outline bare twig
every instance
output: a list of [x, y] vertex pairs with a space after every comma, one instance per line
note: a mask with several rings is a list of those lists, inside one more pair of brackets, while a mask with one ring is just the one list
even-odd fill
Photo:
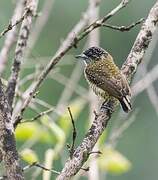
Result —
[[[6, 28], [0, 33], [0, 38], [2, 38], [2, 36], [3, 36], [10, 31], [15, 27], [18, 25], [24, 20], [28, 13], [30, 13], [30, 9], [25, 8], [27, 9], [26, 10], [21, 18], [15, 21], [16, 22], [12, 24], [12, 22], [10, 22]], [[35, 12], [33, 15], [34, 16], [36, 16]], [[23, 3], [24, 5], [24, 2]]]
[[[0, 74], [2, 74], [5, 68], [5, 66], [7, 62], [9, 50], [10, 50], [14, 43], [16, 38], [16, 33], [17, 29], [16, 26], [14, 26], [11, 31], [7, 33], [4, 43], [4, 44], [1, 50], [0, 55]], [[17, 1], [17, 4], [13, 14], [13, 16], [11, 20], [14, 25], [17, 21], [17, 19], [21, 19], [19, 18], [23, 15], [22, 14], [24, 7], [24, 0], [21, 0]], [[0, 33], [3, 34], [5, 33]]]
[[100, 151], [91, 151], [89, 154], [89, 155], [94, 154], [102, 154], [102, 152]]
[[[92, 149], [96, 143], [98, 139], [103, 132], [106, 127], [108, 122], [111, 117], [111, 114], [114, 110], [117, 104], [116, 103], [116, 99], [112, 98], [111, 99], [104, 103], [104, 108], [101, 108], [99, 112], [97, 118], [96, 116], [88, 132], [82, 142], [75, 151], [72, 159], [67, 160], [63, 169], [61, 173], [57, 178], [59, 180], [67, 180], [69, 179], [77, 173], [84, 163], [88, 158], [88, 154]], [[152, 36], [156, 29], [158, 24], [158, 0], [150, 11], [148, 16], [142, 27], [130, 52], [124, 64], [123, 63], [122, 71], [126, 76], [129, 79], [131, 79], [136, 71], [138, 66], [140, 63], [151, 40]], [[105, 105], [106, 102], [106, 106]]]
[[42, 170], [49, 171], [56, 174], [60, 174], [61, 173], [57, 171], [52, 169], [49, 169], [40, 164], [36, 162], [31, 163], [33, 164], [28, 165], [23, 168], [23, 171], [25, 171], [33, 167], [38, 167], [42, 169]]
[[15, 93], [15, 90], [17, 82], [19, 75], [21, 64], [22, 59], [25, 49], [26, 48], [29, 35], [30, 29], [31, 29], [32, 19], [36, 11], [37, 6], [38, 2], [38, 0], [31, 0], [33, 1], [27, 0], [26, 3], [26, 10], [24, 14], [20, 20], [20, 22], [23, 21], [21, 27], [20, 31], [19, 36], [16, 47], [15, 52], [14, 63], [13, 61], [12, 71], [6, 92], [8, 97], [9, 97], [8, 100], [9, 105], [12, 106], [13, 101]]
[[114, 9], [109, 13], [101, 19], [96, 21], [90, 26], [87, 28], [81, 33], [80, 32], [83, 27], [87, 24], [87, 15], [89, 12], [89, 8], [83, 17], [70, 33], [69, 32], [68, 36], [61, 46], [58, 50], [54, 57], [52, 58], [50, 62], [47, 66], [42, 72], [39, 77], [34, 87], [30, 93], [30, 95], [23, 104], [21, 109], [17, 116], [15, 121], [20, 122], [20, 121], [22, 118], [22, 116], [26, 108], [29, 104], [34, 94], [40, 86], [48, 74], [53, 68], [60, 60], [72, 47], [76, 46], [77, 43], [85, 37], [93, 30], [101, 26], [102, 22], [103, 23], [111, 17], [128, 4], [129, 0], [122, 0], [120, 4]]
[[74, 150], [75, 146], [75, 141], [76, 139], [77, 133], [74, 120], [73, 117], [70, 107], [68, 107], [68, 111], [71, 119], [72, 127], [73, 125], [73, 130], [72, 143], [69, 150], [70, 154], [70, 158], [72, 158], [73, 154], [75, 149]]
[[[97, 180], [101, 179], [98, 177], [100, 176], [99, 173], [98, 162], [96, 156], [92, 156], [89, 161], [89, 164], [90, 168], [88, 172], [88, 179], [91, 180]], [[89, 123], [91, 124], [93, 122], [94, 116], [93, 111], [95, 110], [93, 109], [98, 110], [99, 104], [97, 96], [95, 96], [93, 91], [91, 90], [93, 89], [89, 89]], [[89, 6], [91, 10], [90, 12], [89, 25], [94, 22], [98, 19], [99, 19], [99, 16], [100, 6], [96, 6], [96, 4], [98, 0], [89, 0]], [[99, 46], [100, 44], [100, 28], [96, 29], [90, 33], [87, 40], [88, 42], [88, 47], [95, 46]], [[93, 152], [98, 152], [98, 145], [96, 144], [92, 151], [92, 152], [89, 153], [89, 155]], [[99, 1], [101, 4], [101, 0]]]
[[0, 37], [1, 39], [3, 35], [4, 36], [7, 32], [11, 30], [16, 26], [22, 22], [27, 15], [28, 11], [25, 11], [24, 15], [18, 20], [15, 20], [17, 21], [13, 24], [10, 22], [6, 28], [0, 33]]
[[111, 29], [117, 30], [123, 32], [131, 30], [131, 29], [140, 24], [144, 21], [144, 18], [142, 18], [136, 22], [133, 23], [127, 26], [116, 26], [108, 24], [102, 24], [102, 26], [107, 27]]
[[87, 168], [82, 168], [80, 169], [87, 172], [88, 170], [89, 172], [90, 167], [85, 167]]
[[[55, 108], [50, 108], [52, 109], [49, 109], [40, 113], [34, 117], [30, 119], [21, 121], [21, 123], [24, 123], [31, 122], [35, 121], [43, 116], [48, 114], [52, 112], [54, 109]], [[13, 125], [16, 127], [16, 124]]]
[[120, 4], [109, 13], [102, 18], [98, 20], [97, 20], [93, 23], [91, 24], [87, 27], [85, 29], [83, 33], [86, 33], [87, 34], [92, 31], [92, 30], [97, 28], [98, 27], [102, 26], [102, 24], [118, 12], [127, 5], [130, 1], [131, 0], [122, 0]]

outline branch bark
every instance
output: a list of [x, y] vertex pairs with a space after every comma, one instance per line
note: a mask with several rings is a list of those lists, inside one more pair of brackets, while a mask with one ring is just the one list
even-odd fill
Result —
[[[112, 98], [107, 102], [104, 102], [104, 103], [101, 108], [99, 113], [95, 117], [95, 118], [88, 132], [82, 142], [77, 148], [74, 153], [72, 159], [68, 159], [61, 173], [57, 178], [57, 180], [67, 180], [69, 179], [77, 173], [81, 168], [84, 163], [88, 159], [89, 155], [89, 154], [96, 143], [98, 139], [103, 132], [107, 125], [107, 124], [111, 117], [112, 112], [115, 110], [117, 104], [116, 99]], [[126, 76], [129, 80], [131, 80], [138, 67], [142, 60], [146, 50], [158, 25], [158, 0], [150, 11], [148, 16], [142, 27], [128, 56], [125, 62], [122, 67], [122, 71]]]
[[24, 179], [22, 170], [19, 163], [19, 159], [18, 154], [16, 148], [16, 144], [14, 134], [14, 129], [13, 125], [11, 121], [11, 111], [6, 97], [2, 86], [2, 82], [0, 80], [0, 152], [2, 153], [2, 157], [5, 166], [7, 179], [14, 180], [20, 180]]
[[[8, 54], [11, 48], [15, 42], [17, 28], [16, 26], [12, 28], [12, 30], [7, 33], [4, 43], [4, 45], [1, 50], [0, 55], [0, 74], [2, 74], [5, 68], [7, 62], [8, 56]], [[23, 10], [24, 6], [24, 0], [19, 0], [17, 3], [16, 7], [14, 11], [13, 16], [11, 20], [12, 21], [11, 24], [15, 24], [18, 19], [20, 19], [20, 18], [22, 15]]]
[[29, 36], [30, 28], [31, 30], [32, 19], [35, 14], [38, 2], [38, 0], [27, 0], [24, 14], [24, 19], [22, 23], [20, 31], [19, 36], [16, 47], [15, 52], [14, 63], [13, 61], [12, 71], [10, 79], [8, 83], [8, 86], [6, 92], [8, 98], [8, 102], [11, 107], [14, 99], [15, 91], [15, 90], [17, 83], [21, 66], [21, 64], [24, 52], [27, 45], [27, 43]]

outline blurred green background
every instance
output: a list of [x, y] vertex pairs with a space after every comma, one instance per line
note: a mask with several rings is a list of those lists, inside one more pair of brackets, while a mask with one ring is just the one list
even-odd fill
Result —
[[[146, 92], [145, 91], [137, 96], [133, 103], [133, 110], [137, 109], [138, 111], [135, 121], [125, 132], [117, 144], [116, 150], [129, 160], [131, 164], [131, 168], [126, 172], [118, 174], [115, 172], [107, 173], [106, 179], [109, 180], [141, 180], [156, 180], [158, 176], [158, 119], [157, 114], [150, 101]], [[21, 74], [21, 79], [35, 70], [35, 65], [40, 64], [46, 65], [56, 51], [67, 34], [78, 21], [88, 5], [88, 1], [82, 0], [55, 0], [49, 19], [41, 33], [39, 38], [29, 57], [24, 60], [23, 71]], [[59, 153], [55, 158], [53, 164], [53, 168], [59, 171], [61, 170], [65, 161], [68, 157], [68, 152], [65, 144], [71, 142], [71, 133], [72, 131], [67, 110], [65, 107], [66, 116], [60, 116], [55, 113], [50, 114], [49, 118], [50, 118], [51, 125], [46, 121], [50, 121], [46, 115], [45, 122], [42, 120], [36, 122], [29, 125], [26, 123], [24, 127], [17, 136], [17, 143], [19, 151], [30, 147], [38, 158], [41, 164], [44, 164], [45, 155], [48, 148], [54, 150], [55, 147]], [[100, 30], [100, 46], [106, 49], [112, 54], [116, 62], [119, 66], [123, 63], [129, 52], [140, 29], [140, 25], [128, 32], [120, 32], [102, 27]], [[157, 0], [132, 0], [130, 4], [107, 22], [116, 25], [128, 25], [138, 20], [143, 17], [146, 17], [150, 9]], [[81, 141], [89, 125], [89, 114], [88, 105], [83, 98], [74, 92], [71, 97], [68, 103], [72, 108], [72, 112], [76, 118], [76, 125], [78, 133], [76, 144], [78, 145]], [[64, 89], [65, 85], [63, 85], [56, 80], [49, 78], [43, 84], [39, 91], [38, 98], [55, 107], [57, 106], [60, 97]], [[52, 73], [52, 76], [56, 76], [56, 73], [63, 75], [68, 78], [70, 78], [72, 72], [76, 65], [76, 61], [73, 55], [80, 53], [84, 47], [86, 38], [78, 44], [77, 49], [73, 48], [61, 61], [56, 67]], [[0, 23], [1, 21], [0, 31], [2, 31], [7, 25], [12, 15], [16, 2], [16, 1], [9, 1], [1, 0], [0, 5]], [[111, 0], [102, 0], [100, 7], [100, 15], [101, 17], [107, 13], [121, 1]], [[13, 59], [14, 49], [9, 53], [9, 61], [5, 71], [3, 74], [3, 78], [7, 79], [9, 76], [11, 63]], [[152, 69], [157, 63], [158, 55], [158, 51], [155, 50], [150, 60], [148, 70]], [[88, 86], [83, 75], [82, 75], [78, 84], [88, 90]], [[25, 114], [26, 119], [33, 117], [36, 113], [32, 110], [29, 109]], [[117, 111], [116, 113], [109, 123], [108, 133], [116, 120], [117, 121]], [[36, 168], [26, 172], [26, 179], [31, 179], [33, 172], [35, 175]], [[38, 11], [41, 10], [45, 1], [40, 0], [39, 3]], [[21, 87], [21, 91], [26, 90], [31, 82], [31, 81]], [[105, 173], [103, 169], [100, 173], [100, 179], [105, 179]], [[2, 47], [5, 37], [2, 37], [0, 43], [0, 47]], [[36, 179], [42, 179], [42, 172], [40, 172]], [[135, 81], [138, 81], [142, 76], [140, 72]], [[80, 72], [83, 69], [83, 64], [79, 63]], [[41, 106], [37, 109], [41, 111], [47, 109]], [[154, 86], [158, 89], [158, 84], [155, 80]], [[102, 138], [102, 144], [105, 143], [106, 138]], [[55, 179], [56, 175], [52, 174], [51, 179]], [[79, 178], [82, 179], [87, 179], [86, 175]], [[53, 124], [55, 118], [57, 127]], [[82, 109], [83, 103], [85, 108]], [[59, 147], [56, 147], [58, 143]]]

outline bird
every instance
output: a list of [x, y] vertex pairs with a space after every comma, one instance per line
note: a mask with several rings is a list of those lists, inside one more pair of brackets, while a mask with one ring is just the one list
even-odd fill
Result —
[[96, 95], [104, 99], [105, 100], [110, 97], [115, 97], [120, 103], [124, 112], [128, 113], [131, 109], [131, 101], [130, 103], [131, 97], [131, 92], [130, 87], [126, 78], [119, 68], [118, 67], [114, 62], [113, 58], [107, 51], [100, 47], [91, 47], [86, 50], [82, 52], [82, 54], [75, 56], [76, 58], [84, 60], [85, 66], [84, 73], [85, 77], [89, 84], [92, 89]]

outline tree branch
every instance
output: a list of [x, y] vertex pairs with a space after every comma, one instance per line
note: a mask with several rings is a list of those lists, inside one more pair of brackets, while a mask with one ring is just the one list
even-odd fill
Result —
[[40, 168], [45, 171], [49, 171], [56, 174], [61, 174], [57, 171], [52, 169], [49, 169], [45, 167], [37, 162], [33, 162], [33, 163], [28, 165], [23, 168], [23, 171], [27, 170], [33, 167], [37, 167]]
[[103, 23], [102, 26], [107, 27], [111, 29], [121, 31], [121, 32], [130, 31], [130, 30], [144, 21], [144, 18], [141, 18], [141, 19], [127, 26], [116, 26], [108, 24]]
[[77, 130], [76, 129], [74, 120], [70, 107], [68, 107], [68, 110], [70, 117], [73, 129], [72, 138], [72, 143], [70, 147], [69, 146], [70, 158], [72, 158], [75, 148], [75, 142], [77, 134]]
[[[25, 12], [22, 17], [14, 22], [15, 23], [10, 22], [6, 28], [0, 33], [0, 38], [2, 38], [2, 36], [3, 36], [7, 33], [9, 33], [7, 32], [11, 30], [23, 21], [27, 15], [28, 11], [25, 11]], [[19, 8], [19, 7], [18, 6], [18, 8]]]
[[[116, 99], [112, 98], [107, 102], [104, 102], [104, 107], [102, 106], [98, 115], [96, 115], [94, 120], [88, 132], [82, 142], [75, 151], [73, 155], [72, 159], [68, 159], [61, 173], [58, 177], [57, 179], [60, 180], [67, 180], [69, 179], [77, 173], [81, 168], [84, 163], [88, 159], [88, 155], [89, 153], [92, 149], [100, 136], [103, 132], [107, 125], [107, 124], [111, 117], [112, 112], [114, 111], [117, 104], [117, 103]], [[156, 29], [158, 25], [158, 0], [150, 11], [148, 16], [142, 27], [128, 56], [124, 64], [123, 63], [122, 71], [130, 81], [137, 69], [137, 67], [140, 63], [150, 42], [152, 38], [152, 36]]]
[[[0, 55], [0, 74], [2, 74], [5, 68], [6, 62], [7, 64], [8, 54], [11, 48], [15, 42], [16, 37], [16, 33], [17, 29], [16, 26], [11, 28], [13, 29], [12, 30], [8, 32], [5, 39], [4, 44], [1, 50]], [[24, 6], [24, 0], [20, 0], [16, 2], [18, 3], [17, 4], [13, 14], [13, 16], [11, 20], [12, 24], [15, 24], [17, 21], [22, 15], [23, 10]]]
[[38, 0], [27, 0], [24, 14], [20, 20], [15, 23], [20, 22], [23, 20], [20, 31], [19, 36], [16, 47], [15, 52], [14, 63], [13, 61], [12, 71], [6, 92], [8, 98], [8, 102], [11, 107], [12, 105], [15, 93], [15, 90], [20, 71], [22, 58], [24, 53], [25, 49], [26, 48], [28, 39], [30, 30], [31, 29], [32, 19], [35, 14], [38, 2]]
[[[23, 123], [31, 122], [35, 121], [43, 116], [48, 114], [52, 112], [53, 110], [54, 112], [54, 108], [51, 108], [45, 111], [41, 112], [34, 117], [30, 119], [27, 119], [20, 122]], [[16, 124], [13, 125], [16, 126]]]
[[5, 166], [7, 179], [14, 180], [20, 180], [24, 179], [23, 175], [22, 170], [19, 164], [19, 159], [18, 154], [16, 148], [16, 144], [14, 134], [14, 129], [11, 120], [11, 111], [6, 97], [3, 89], [1, 79], [0, 82], [0, 150], [2, 154], [2, 158]]

